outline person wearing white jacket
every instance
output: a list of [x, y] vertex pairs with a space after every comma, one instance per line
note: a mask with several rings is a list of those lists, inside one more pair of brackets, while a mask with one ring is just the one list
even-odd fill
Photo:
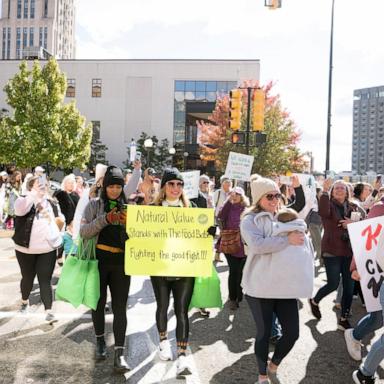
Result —
[[[280, 274], [280, 281], [273, 285], [271, 281], [275, 275], [288, 267], [285, 259], [280, 263], [275, 263], [274, 254], [285, 250], [290, 246], [303, 246], [305, 239], [303, 232], [293, 231], [281, 236], [273, 236], [273, 229], [276, 222], [275, 215], [278, 209], [281, 194], [278, 186], [273, 180], [253, 175], [250, 182], [253, 205], [244, 215], [241, 221], [240, 228], [242, 237], [248, 248], [247, 259], [243, 271], [242, 286], [256, 324], [257, 330], [255, 344], [255, 352], [259, 370], [258, 384], [270, 384], [268, 375], [276, 375], [278, 366], [294, 345], [299, 336], [299, 322], [298, 305], [295, 295], [289, 298], [280, 293], [288, 289], [292, 284], [291, 276], [287, 273]], [[283, 334], [277, 342], [273, 356], [268, 365], [269, 342], [273, 313], [275, 313], [281, 325]]]
[[16, 256], [20, 267], [22, 278], [20, 284], [22, 300], [20, 311], [25, 312], [28, 306], [29, 297], [33, 287], [34, 278], [37, 275], [40, 288], [40, 294], [46, 313], [46, 321], [52, 323], [57, 321], [52, 311], [52, 304], [53, 298], [51, 280], [55, 265], [56, 259], [56, 250], [62, 245], [62, 239], [59, 226], [62, 227], [65, 221], [64, 217], [61, 213], [58, 203], [51, 199], [48, 193], [48, 186], [45, 180], [41, 181], [38, 176], [34, 176], [28, 181], [27, 185], [28, 191], [26, 196], [20, 196], [15, 203], [15, 232], [13, 238], [15, 244]]

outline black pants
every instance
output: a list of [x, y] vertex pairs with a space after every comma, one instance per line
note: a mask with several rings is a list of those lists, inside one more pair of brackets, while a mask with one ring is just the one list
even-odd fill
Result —
[[361, 286], [360, 281], [354, 281], [354, 295], [358, 295], [359, 296], [362, 303], [363, 304], [365, 304], [365, 300], [363, 295]]
[[174, 307], [177, 324], [176, 327], [176, 342], [187, 343], [189, 336], [189, 330], [188, 309], [192, 297], [194, 285], [194, 277], [185, 277], [174, 280], [168, 280], [164, 277], [151, 276], [151, 280], [157, 303], [156, 318], [156, 322], [159, 333], [165, 333], [167, 329], [168, 316], [167, 316], [171, 291], [174, 299]]
[[246, 294], [246, 298], [250, 307], [256, 326], [255, 353], [258, 365], [260, 375], [266, 375], [269, 347], [269, 342], [273, 313], [275, 313], [281, 325], [282, 331], [282, 336], [278, 341], [275, 348], [274, 354], [271, 360], [274, 364], [279, 365], [286, 355], [290, 352], [299, 336], [299, 323], [298, 304], [296, 299], [268, 299], [251, 297]]
[[16, 250], [16, 256], [20, 267], [22, 278], [20, 284], [22, 300], [28, 300], [33, 287], [34, 278], [37, 276], [40, 288], [40, 296], [46, 310], [52, 308], [52, 301], [53, 299], [51, 282], [56, 260], [56, 250], [47, 253], [37, 254], [26, 254]]
[[130, 284], [130, 276], [125, 275], [124, 270], [124, 265], [112, 265], [105, 263], [99, 263], [100, 283], [100, 297], [96, 311], [92, 311], [92, 318], [96, 336], [104, 335], [105, 329], [105, 307], [107, 296], [107, 287], [109, 286], [111, 294], [111, 298], [113, 317], [113, 330], [116, 347], [123, 347], [125, 343], [126, 330], [127, 326], [127, 317], [126, 310]]
[[242, 301], [243, 295], [241, 286], [242, 274], [244, 266], [246, 259], [245, 257], [241, 258], [235, 257], [229, 254], [225, 254], [228, 263], [229, 269], [228, 285], [229, 293], [229, 299], [238, 302]]

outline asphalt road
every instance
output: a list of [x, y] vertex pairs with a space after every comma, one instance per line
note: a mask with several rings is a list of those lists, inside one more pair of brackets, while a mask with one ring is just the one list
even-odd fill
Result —
[[[253, 348], [255, 327], [246, 303], [241, 303], [239, 310], [231, 313], [226, 305], [222, 311], [213, 310], [209, 319], [202, 319], [198, 313], [190, 312], [191, 331], [189, 360], [193, 368], [193, 375], [184, 380], [177, 380], [175, 362], [160, 362], [156, 353], [158, 340], [155, 322], [155, 301], [150, 281], [142, 277], [133, 277], [128, 305], [127, 356], [133, 370], [124, 376], [114, 374], [112, 369], [113, 339], [111, 332], [112, 315], [107, 315], [109, 358], [103, 363], [94, 363], [94, 337], [90, 313], [85, 307], [74, 308], [67, 303], [56, 302], [54, 307], [60, 322], [50, 325], [45, 323], [43, 307], [39, 299], [37, 283], [31, 295], [31, 305], [27, 314], [17, 313], [20, 298], [19, 289], [20, 276], [12, 242], [5, 233], [0, 233], [0, 384], [35, 384], [88, 384], [137, 383], [141, 384], [164, 383], [177, 383], [252, 384], [256, 382], [257, 371]], [[309, 313], [308, 304], [303, 300], [300, 311], [300, 338], [289, 355], [280, 366], [276, 383], [287, 384], [337, 384], [352, 383], [351, 374], [358, 364], [349, 358], [345, 346], [343, 333], [337, 330], [337, 313], [333, 308], [334, 293], [321, 303], [323, 318], [320, 322], [315, 321]], [[227, 297], [227, 267], [224, 262], [217, 265], [222, 284], [223, 300]], [[352, 324], [365, 313], [358, 300], [354, 300]], [[172, 344], [175, 349], [175, 318], [170, 308], [169, 330]], [[324, 270], [320, 269], [316, 282], [316, 288], [323, 284], [325, 276]], [[56, 267], [54, 281], [56, 282], [61, 270]], [[365, 342], [369, 343], [376, 335], [371, 335]], [[379, 375], [384, 379], [384, 371], [380, 368]]]

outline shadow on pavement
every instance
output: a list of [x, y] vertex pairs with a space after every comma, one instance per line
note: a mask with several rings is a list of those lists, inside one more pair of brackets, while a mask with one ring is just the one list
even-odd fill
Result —
[[[305, 325], [309, 327], [313, 338], [318, 345], [309, 358], [306, 367], [306, 372], [305, 376], [299, 383], [303, 384], [346, 383], [352, 382], [352, 372], [357, 368], [358, 363], [351, 360], [346, 349], [343, 332], [337, 330], [333, 331], [329, 331], [322, 334], [317, 330], [317, 320], [309, 320]], [[337, 371], [337, 376], [334, 375]]]
[[133, 308], [135, 305], [139, 303], [144, 305], [146, 304], [150, 304], [154, 302], [155, 302], [155, 297], [153, 291], [152, 284], [150, 279], [146, 279], [143, 283], [142, 287], [139, 291], [132, 295], [129, 295], [128, 308], [129, 309]]
[[236, 383], [237, 384], [254, 384], [257, 379], [256, 361], [255, 356], [252, 352], [252, 354], [243, 355], [240, 359], [230, 366], [229, 366], [212, 377], [210, 384]]
[[194, 313], [190, 318], [191, 342], [191, 348], [193, 352], [199, 351], [200, 346], [212, 345], [220, 340], [226, 344], [229, 350], [233, 353], [240, 353], [249, 349], [253, 342], [248, 340], [255, 337], [255, 326], [246, 302], [243, 301], [237, 311], [230, 311], [227, 304], [224, 307], [215, 317], [202, 319], [198, 313]]

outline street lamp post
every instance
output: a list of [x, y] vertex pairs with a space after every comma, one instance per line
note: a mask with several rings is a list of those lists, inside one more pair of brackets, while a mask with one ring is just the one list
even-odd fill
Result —
[[173, 147], [170, 147], [168, 151], [171, 157], [171, 166], [173, 166], [173, 156], [175, 155], [176, 151], [177, 150]]
[[144, 147], [146, 148], [147, 152], [147, 169], [150, 165], [150, 151], [153, 146], [153, 140], [151, 138], [147, 138], [144, 142]]
[[186, 168], [187, 159], [189, 155], [189, 154], [188, 152], [184, 152], [183, 154], [184, 160], [183, 167], [185, 172]]
[[330, 39], [330, 43], [329, 66], [329, 71], [328, 94], [328, 102], [327, 125], [326, 149], [326, 151], [325, 177], [326, 177], [330, 167], [330, 150], [331, 128], [331, 109], [332, 87], [332, 83], [333, 61], [333, 36], [334, 14], [334, 4], [335, 0], [332, 0], [331, 24]]

